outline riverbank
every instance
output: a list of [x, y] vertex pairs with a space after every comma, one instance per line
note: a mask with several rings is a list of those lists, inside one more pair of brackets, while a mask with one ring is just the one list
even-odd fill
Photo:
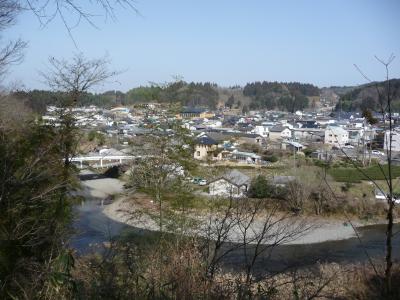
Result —
[[[279, 228], [272, 229], [279, 232], [284, 226], [287, 231], [291, 230], [298, 231], [294, 236], [286, 239], [283, 243], [288, 245], [303, 244], [311, 244], [324, 242], [328, 241], [343, 240], [355, 237], [356, 235], [353, 229], [346, 220], [339, 220], [316, 218], [292, 217], [289, 219], [285, 220], [278, 224]], [[140, 193], [136, 197], [130, 198], [122, 197], [117, 199], [110, 204], [105, 206], [103, 213], [109, 218], [115, 221], [120, 222], [133, 227], [155, 231], [159, 229], [157, 222], [148, 212], [156, 207], [151, 201]], [[232, 234], [229, 238], [229, 242], [239, 242], [242, 237], [239, 232], [241, 230], [238, 228], [232, 230]], [[262, 230], [263, 221], [257, 219], [251, 229], [255, 235]], [[197, 216], [196, 221], [201, 220]], [[361, 223], [357, 223], [357, 226], [361, 226]]]
[[[121, 194], [124, 190], [123, 181], [118, 179], [103, 178], [82, 181], [82, 188], [78, 193], [87, 199], [100, 200], [102, 205], [101, 211], [104, 216], [111, 221], [137, 228], [153, 231], [158, 231], [159, 227], [157, 219], [158, 207], [147, 195], [138, 193], [133, 196], [126, 197]], [[346, 219], [307, 217], [298, 218], [292, 217], [279, 225], [286, 227], [286, 231], [290, 229], [302, 231], [292, 237], [284, 240], [283, 244], [290, 245], [323, 243], [321, 242], [344, 240], [357, 237], [352, 227]], [[383, 224], [385, 220], [376, 220], [364, 222], [357, 220], [351, 222], [355, 227], [359, 228], [370, 225]], [[240, 236], [240, 228], [235, 228], [229, 238], [229, 242], [239, 242]], [[193, 218], [197, 221], [204, 222], [210, 216], [195, 216], [189, 214], [185, 217]], [[261, 230], [262, 225], [262, 221], [256, 221], [254, 226], [250, 229], [256, 232]], [[204, 227], [197, 231], [203, 231], [197, 234], [204, 234]], [[113, 196], [118, 198], [113, 200]], [[210, 217], [215, 219], [215, 215]]]

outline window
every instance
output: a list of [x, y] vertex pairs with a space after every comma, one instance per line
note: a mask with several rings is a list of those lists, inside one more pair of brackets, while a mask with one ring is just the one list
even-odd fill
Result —
[[196, 155], [199, 156], [200, 156], [200, 151], [197, 151]]

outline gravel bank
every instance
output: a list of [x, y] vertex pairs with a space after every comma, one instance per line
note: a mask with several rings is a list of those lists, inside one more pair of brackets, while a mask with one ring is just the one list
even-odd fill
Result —
[[[281, 227], [272, 230], [278, 231], [286, 228], [289, 229], [298, 230], [304, 228], [305, 232], [300, 234], [300, 233], [289, 239], [285, 240], [284, 244], [310, 244], [323, 242], [327, 241], [349, 239], [355, 237], [355, 234], [353, 228], [343, 220], [335, 220], [311, 219], [291, 218], [288, 222], [277, 225]], [[153, 220], [150, 216], [143, 211], [142, 206], [139, 207], [134, 201], [127, 200], [126, 198], [120, 198], [104, 208], [103, 213], [111, 219], [136, 227], [155, 231], [158, 230], [157, 222]], [[229, 242], [239, 242], [241, 236], [239, 227], [231, 231], [232, 233], [229, 238]], [[255, 222], [255, 224], [251, 229], [255, 234], [261, 230], [263, 222]]]

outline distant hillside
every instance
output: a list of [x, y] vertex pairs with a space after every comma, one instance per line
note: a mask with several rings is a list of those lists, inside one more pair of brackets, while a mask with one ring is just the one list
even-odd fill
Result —
[[[387, 86], [386, 82], [375, 82], [368, 84], [362, 85], [355, 88], [340, 96], [340, 99], [336, 106], [336, 110], [351, 111], [362, 111], [366, 109], [374, 111], [380, 111], [381, 106], [380, 102], [383, 101], [385, 107], [387, 103], [386, 98], [379, 100], [379, 94], [383, 95], [387, 95]], [[400, 110], [400, 79], [390, 79], [390, 87], [392, 102], [392, 107], [394, 111], [399, 112]]]
[[312, 84], [306, 84], [295, 82], [283, 83], [285, 82], [259, 82], [249, 83], [243, 88], [243, 95], [251, 97], [250, 109], [264, 109], [273, 110], [275, 109], [293, 112], [297, 110], [302, 110], [308, 107], [315, 107], [320, 95], [320, 89]]
[[[93, 104], [103, 107], [111, 107], [117, 105], [132, 105], [152, 102], [181, 104], [179, 106], [206, 107], [210, 109], [226, 106], [231, 108], [249, 110], [265, 109], [270, 110], [280, 110], [292, 112], [299, 110], [336, 106], [337, 111], [341, 107], [343, 111], [361, 111], [366, 108], [377, 111], [379, 107], [378, 94], [374, 83], [353, 87], [337, 87], [319, 88], [311, 84], [306, 84], [295, 82], [257, 82], [249, 83], [244, 86], [221, 87], [216, 84], [207, 82], [203, 83], [177, 81], [169, 84], [145, 86], [134, 88], [125, 93], [120, 91], [110, 91], [99, 94], [88, 93], [82, 96], [79, 102], [80, 106]], [[65, 95], [54, 92], [41, 90], [15, 92], [14, 96], [19, 99], [23, 99], [33, 110], [43, 114], [47, 105], [57, 104]], [[400, 79], [391, 79], [391, 85], [394, 111], [400, 111]], [[383, 82], [378, 82], [379, 91], [384, 92], [385, 86]]]
[[[47, 105], [58, 105], [63, 102], [63, 100], [66, 96], [65, 94], [51, 91], [41, 90], [33, 90], [29, 91], [17, 91], [12, 94], [18, 100], [22, 101], [35, 112], [41, 114], [45, 114]], [[111, 91], [100, 94], [85, 93], [79, 100], [79, 105], [83, 106], [92, 105], [96, 105], [102, 107], [111, 107], [115, 105], [120, 99], [124, 97], [124, 93], [117, 91], [118, 92]]]
[[341, 96], [352, 91], [358, 87], [356, 86], [332, 86], [328, 88], [325, 89], [328, 89], [333, 92], [339, 96]]

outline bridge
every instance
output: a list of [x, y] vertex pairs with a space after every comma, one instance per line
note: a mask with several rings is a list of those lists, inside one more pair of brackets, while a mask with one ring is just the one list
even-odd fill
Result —
[[91, 166], [97, 168], [109, 167], [123, 164], [125, 162], [131, 161], [138, 157], [137, 156], [125, 155], [95, 155], [93, 156], [85, 156], [73, 157], [70, 161], [74, 163], [80, 163], [80, 168], [83, 168], [83, 163], [86, 162], [97, 162], [97, 164]]

